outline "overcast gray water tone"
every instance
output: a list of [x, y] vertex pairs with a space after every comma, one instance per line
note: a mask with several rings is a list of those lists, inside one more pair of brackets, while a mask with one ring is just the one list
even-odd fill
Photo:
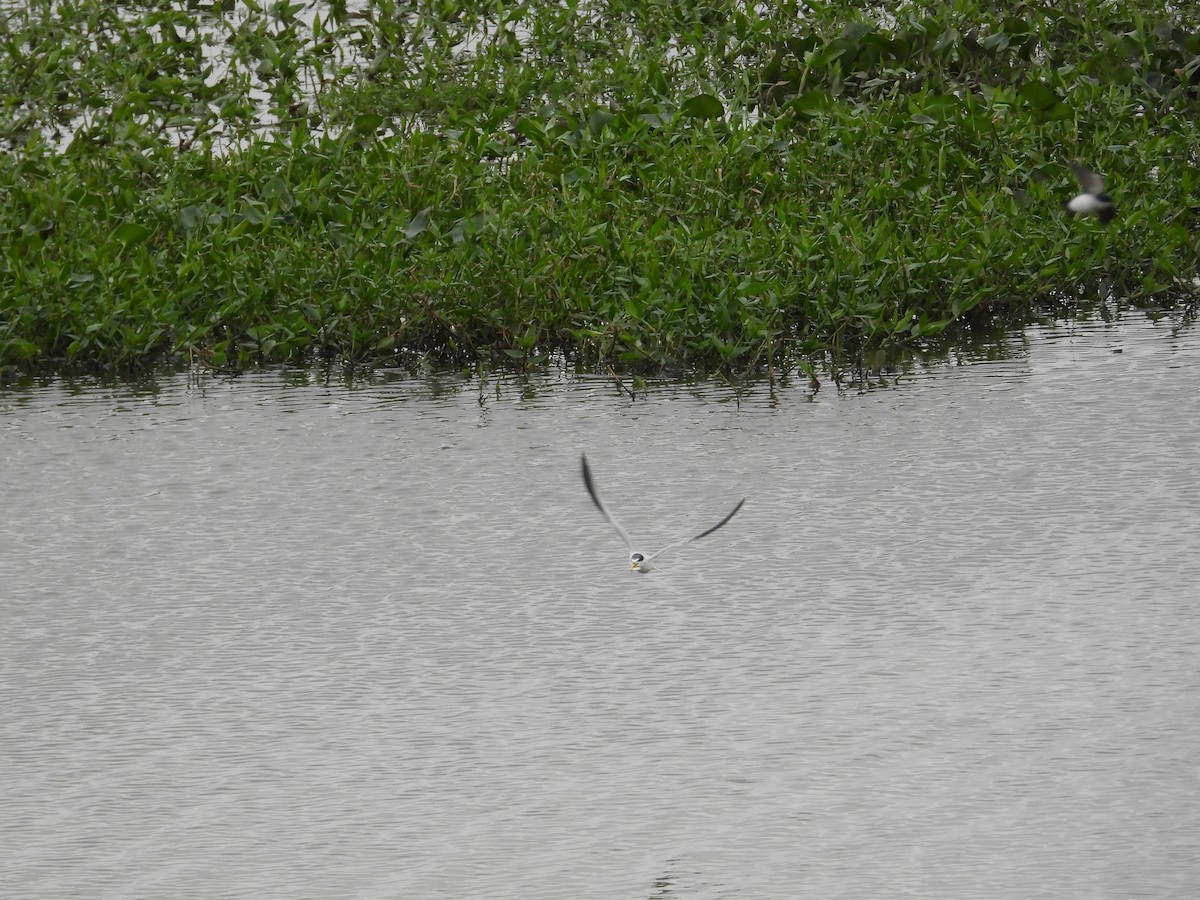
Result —
[[[454, 377], [325, 384], [309, 374], [258, 373], [235, 379], [172, 377], [141, 386], [0, 388], [0, 896], [28, 898], [869, 898], [1200, 897], [1200, 330], [1135, 321], [1061, 324], [1013, 336], [1003, 353], [922, 369], [863, 392], [720, 384], [660, 385], [633, 403], [604, 378], [512, 378], [486, 384]], [[578, 469], [585, 451], [607, 506], [651, 550], [715, 523], [744, 495], [747, 505], [722, 531], [665, 557], [652, 575], [630, 573], [625, 548], [588, 499]]]

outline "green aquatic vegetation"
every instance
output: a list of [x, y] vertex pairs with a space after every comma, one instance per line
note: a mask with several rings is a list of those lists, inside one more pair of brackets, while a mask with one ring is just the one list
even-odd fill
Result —
[[[1195, 13], [1164, 4], [1076, 2], [1056, 6], [912, 3], [874, 21], [850, 5], [742, 4], [371, 2], [357, 12], [332, 2], [311, 16], [299, 5], [39, 2], [1, 14], [0, 231], [0, 366], [128, 369], [180, 362], [230, 369], [279, 361], [539, 366], [552, 358], [599, 369], [775, 371], [881, 358], [986, 327], [1120, 297], [1157, 311], [1193, 302], [1198, 265], [1200, 40]], [[1068, 216], [1061, 205], [1076, 190], [1068, 164], [1077, 159], [1105, 174], [1120, 215], [1111, 226]]]

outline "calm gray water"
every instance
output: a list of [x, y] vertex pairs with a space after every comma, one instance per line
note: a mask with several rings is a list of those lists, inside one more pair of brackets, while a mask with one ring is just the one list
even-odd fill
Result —
[[[0, 799], [0, 895], [17, 898], [950, 898], [1200, 897], [1200, 330], [1130, 322], [1056, 325], [1014, 337], [1003, 357], [924, 369], [863, 393], [720, 385], [661, 386], [632, 404], [604, 379], [504, 381], [480, 394], [474, 381], [397, 379], [346, 387], [272, 372], [233, 380], [170, 378], [148, 387], [0, 390]], [[590, 503], [578, 475], [579, 452], [587, 451], [609, 508], [652, 549], [716, 521], [744, 494], [748, 504], [726, 529], [669, 557], [648, 577], [628, 572], [625, 549]]]

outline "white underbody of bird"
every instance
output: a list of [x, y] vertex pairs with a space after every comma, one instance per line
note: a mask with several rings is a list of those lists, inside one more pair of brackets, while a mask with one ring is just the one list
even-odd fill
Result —
[[707, 536], [721, 528], [733, 518], [745, 503], [744, 497], [725, 518], [714, 526], [695, 536], [674, 543], [652, 554], [644, 553], [635, 549], [628, 535], [602, 503], [596, 490], [585, 454], [582, 458], [582, 472], [584, 483], [593, 502], [621, 538], [629, 552], [630, 569], [641, 574], [647, 574], [655, 569], [654, 560], [664, 554], [683, 545]]

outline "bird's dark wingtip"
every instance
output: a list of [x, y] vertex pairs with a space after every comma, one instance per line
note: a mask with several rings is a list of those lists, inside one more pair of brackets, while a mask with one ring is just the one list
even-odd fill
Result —
[[729, 514], [716, 525], [692, 539], [693, 541], [698, 540], [711, 534], [718, 530], [728, 523], [740, 510], [746, 501], [746, 498], [742, 498]]
[[591, 498], [596, 506], [602, 509], [593, 481], [586, 454], [581, 454], [581, 467], [584, 484]]

